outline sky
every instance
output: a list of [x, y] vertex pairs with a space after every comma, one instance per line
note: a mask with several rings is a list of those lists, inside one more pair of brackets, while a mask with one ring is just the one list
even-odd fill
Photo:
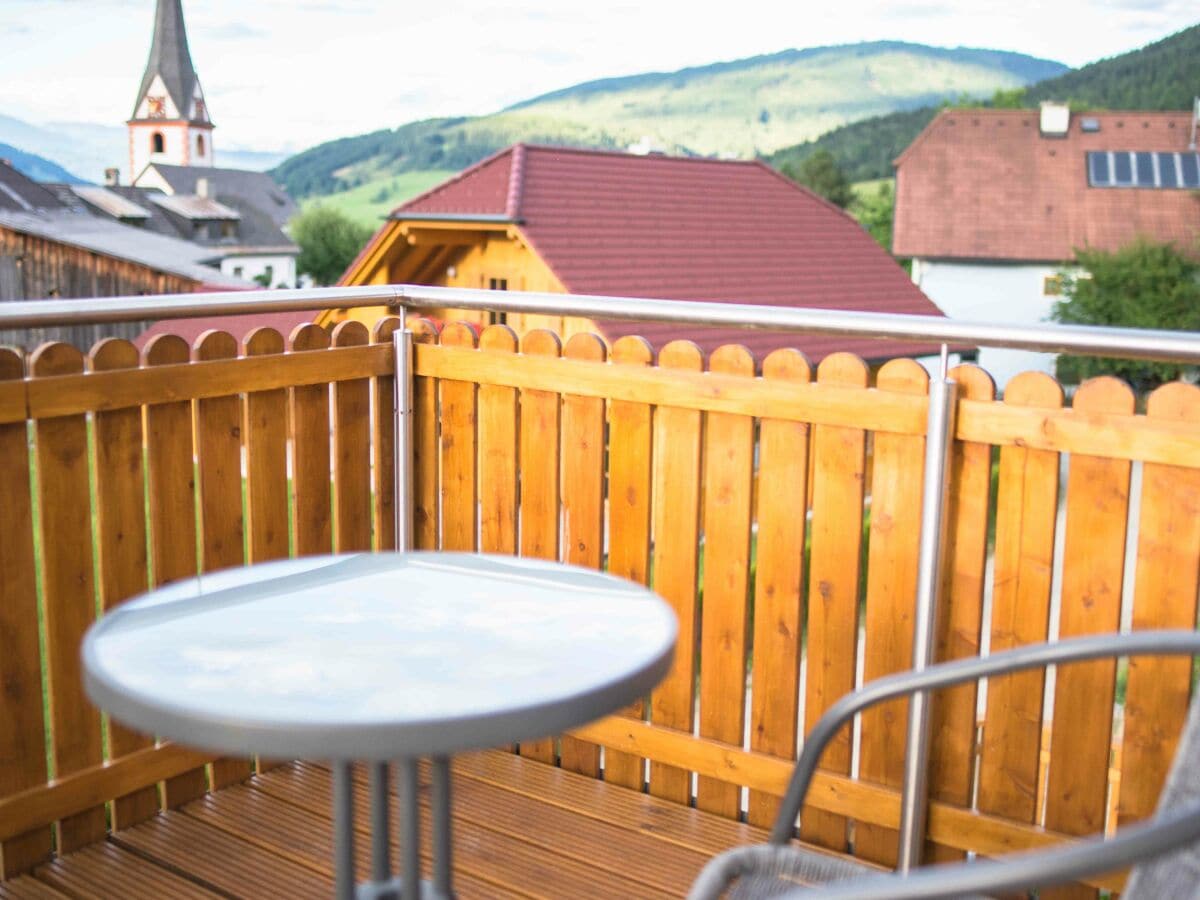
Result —
[[[872, 40], [904, 40], [947, 47], [969, 46], [1016, 51], [1077, 66], [1160, 39], [1200, 20], [1193, 0], [1062, 0], [1040, 3], [1023, 0], [840, 0], [836, 3], [791, 0], [461, 0], [183, 0], [191, 51], [215, 123], [217, 148], [296, 151], [323, 141], [435, 116], [485, 114], [536, 95], [591, 79], [686, 67], [797, 48]], [[80, 122], [120, 125], [129, 117], [150, 45], [155, 0], [0, 0], [0, 113], [35, 123]]]

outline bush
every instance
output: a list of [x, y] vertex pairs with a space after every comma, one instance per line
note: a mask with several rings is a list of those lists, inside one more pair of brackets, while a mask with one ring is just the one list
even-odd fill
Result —
[[317, 285], [334, 284], [370, 239], [373, 233], [370, 228], [356, 223], [338, 210], [316, 204], [305, 210], [290, 223], [291, 237], [301, 249], [296, 264], [299, 272], [309, 274]]
[[[1076, 263], [1081, 271], [1061, 273], [1063, 299], [1055, 304], [1050, 318], [1059, 323], [1156, 329], [1200, 331], [1200, 260], [1172, 244], [1140, 239], [1115, 252], [1076, 250]], [[1058, 378], [1072, 384], [1096, 375], [1109, 374], [1123, 378], [1141, 392], [1195, 372], [1194, 368], [1180, 364], [1088, 357], [1060, 356], [1057, 362]]]

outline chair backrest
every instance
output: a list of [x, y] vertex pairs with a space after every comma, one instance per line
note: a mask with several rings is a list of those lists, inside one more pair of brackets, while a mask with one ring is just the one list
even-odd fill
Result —
[[[1132, 900], [1151, 900], [1155, 898], [1171, 898], [1177, 900], [1200, 897], [1200, 843], [1135, 866], [1123, 896]], [[1200, 804], [1200, 691], [1196, 691], [1158, 807], [1159, 813], [1186, 805]]]

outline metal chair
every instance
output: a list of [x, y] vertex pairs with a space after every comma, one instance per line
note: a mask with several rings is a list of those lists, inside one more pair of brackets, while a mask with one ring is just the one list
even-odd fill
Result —
[[716, 900], [720, 898], [786, 898], [790, 900], [906, 900], [910, 898], [955, 898], [1032, 889], [1073, 881], [1085, 876], [1135, 867], [1122, 896], [1129, 898], [1200, 898], [1200, 691], [1193, 700], [1184, 730], [1155, 818], [1123, 829], [1113, 839], [1093, 838], [1063, 846], [1001, 857], [891, 873], [816, 849], [796, 847], [790, 844], [803, 801], [825, 745], [859, 712], [880, 702], [998, 675], [1059, 664], [1123, 655], [1200, 655], [1200, 634], [1186, 631], [1152, 631], [1126, 635], [1099, 635], [1028, 646], [984, 657], [951, 662], [875, 680], [835, 703], [808, 735], [767, 845], [734, 848], [712, 859], [691, 887], [688, 900]]

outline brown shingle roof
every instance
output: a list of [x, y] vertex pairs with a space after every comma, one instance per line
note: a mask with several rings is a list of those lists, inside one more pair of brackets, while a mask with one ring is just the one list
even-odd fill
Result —
[[[1037, 110], [956, 109], [943, 111], [897, 160], [896, 210], [893, 249], [898, 256], [1060, 262], [1073, 258], [1075, 248], [1114, 250], [1140, 235], [1190, 246], [1200, 232], [1200, 204], [1190, 190], [1179, 189], [1089, 187], [1086, 168], [1087, 151], [1186, 151], [1190, 134], [1190, 114], [1166, 112], [1108, 112], [1073, 114], [1065, 137], [1041, 136]], [[1083, 118], [1097, 119], [1099, 131], [1084, 132], [1080, 125]]]
[[[503, 216], [518, 224], [524, 236], [569, 291], [576, 293], [932, 315], [941, 313], [887, 253], [847, 214], [760, 163], [626, 154], [516, 144], [398, 208], [392, 218], [416, 219], [423, 215]], [[688, 337], [707, 350], [728, 342], [742, 342], [759, 355], [781, 346], [799, 346], [816, 361], [834, 350], [850, 350], [872, 358], [930, 352], [929, 346], [727, 329], [706, 329], [649, 323], [603, 322], [603, 330], [610, 339], [637, 332], [659, 345], [673, 338]]]

